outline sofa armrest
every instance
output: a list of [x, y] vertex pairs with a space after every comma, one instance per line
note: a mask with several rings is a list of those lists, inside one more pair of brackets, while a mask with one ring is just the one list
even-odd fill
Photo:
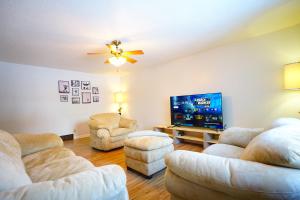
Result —
[[89, 120], [88, 124], [90, 129], [94, 130], [105, 129], [107, 129], [110, 133], [112, 130], [112, 126], [108, 124], [100, 123], [96, 120], [90, 119], [92, 120]]
[[245, 148], [252, 139], [264, 131], [264, 129], [262, 128], [244, 128], [236, 127], [232, 127], [227, 129], [221, 134], [218, 142], [220, 143], [232, 145], [237, 146], [244, 148]]
[[63, 146], [63, 142], [61, 138], [56, 134], [52, 133], [36, 134], [32, 134], [18, 133], [20, 134], [15, 134], [13, 135], [20, 145], [21, 147], [22, 152], [22, 156], [23, 156], [34, 153], [40, 151], [50, 148]]
[[112, 199], [123, 200], [128, 200], [128, 195], [126, 187], [126, 177], [124, 172], [120, 166], [114, 165], [107, 165], [102, 167], [96, 168], [86, 171], [68, 176], [57, 180], [35, 183], [12, 190], [3, 192], [0, 193], [0, 199], [3, 200], [9, 199], [22, 200], [58, 199], [65, 199], [80, 200], [84, 199], [97, 200], [108, 200]]
[[300, 199], [300, 170], [281, 167], [272, 166], [254, 162], [237, 159], [220, 157], [206, 154], [180, 150], [181, 151], [176, 151], [168, 155], [165, 160], [168, 168], [172, 173], [201, 187], [215, 191], [224, 193], [238, 199]]
[[119, 125], [120, 128], [127, 128], [135, 130], [137, 125], [137, 121], [135, 120], [125, 118], [121, 117]]

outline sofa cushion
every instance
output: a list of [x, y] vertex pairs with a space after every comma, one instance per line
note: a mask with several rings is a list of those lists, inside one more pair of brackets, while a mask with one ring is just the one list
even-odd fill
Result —
[[96, 120], [92, 119], [88, 121], [88, 124], [91, 131], [97, 130], [100, 129], [105, 129], [109, 131], [110, 132], [111, 132], [113, 128], [112, 124], [108, 123], [110, 122], [104, 122], [106, 123], [102, 122], [100, 123]]
[[136, 126], [136, 122], [135, 120], [127, 119], [122, 117], [120, 118], [119, 127], [122, 128], [134, 128], [135, 124]]
[[12, 135], [4, 131], [0, 130], [0, 185], [0, 192], [6, 190], [20, 187], [26, 185], [27, 185], [32, 183], [29, 177], [26, 173], [23, 162], [22, 163], [21, 156], [21, 150], [19, 145]]
[[115, 137], [109, 137], [109, 141], [112, 143], [114, 143], [120, 141], [125, 141], [126, 138], [127, 140], [127, 134], [122, 134], [124, 135], [113, 136]]
[[[42, 163], [36, 162], [37, 163], [33, 164], [28, 163], [26, 170], [29, 175], [33, 183], [44, 181], [54, 180], [67, 176], [88, 170], [93, 169], [94, 167], [92, 163], [84, 158], [79, 156], [68, 156], [60, 158], [51, 159], [43, 158], [40, 155], [36, 158], [41, 158], [46, 162]], [[47, 156], [46, 154], [43, 156]]]
[[219, 157], [236, 158], [240, 158], [240, 157], [244, 150], [244, 148], [239, 147], [231, 145], [223, 144], [214, 144], [205, 149], [205, 150], [202, 152], [210, 155], [221, 156]]
[[110, 132], [110, 135], [113, 137], [120, 136], [126, 134], [126, 135], [133, 131], [132, 129], [126, 128], [116, 128], [111, 131], [113, 132]]
[[15, 134], [13, 135], [20, 145], [21, 147], [22, 152], [22, 156], [24, 156], [33, 153], [50, 148], [56, 147], [59, 146], [63, 146], [63, 142], [61, 138], [56, 134], [52, 133], [35, 134], [31, 134], [23, 133], [21, 134]]
[[91, 120], [95, 120], [100, 124], [108, 125], [108, 124], [113, 128], [118, 128], [119, 126], [120, 119], [120, 115], [117, 113], [104, 113], [100, 114], [97, 114], [90, 117]]
[[232, 127], [227, 129], [221, 134], [218, 142], [220, 143], [233, 145], [245, 148], [252, 139], [264, 131], [263, 130], [262, 128], [244, 128], [236, 127]]
[[299, 125], [300, 127], [300, 120], [296, 118], [279, 118], [275, 120], [272, 123], [272, 128], [274, 128], [287, 125]]
[[261, 134], [252, 140], [246, 148], [241, 157], [241, 159], [263, 163], [272, 165], [276, 165], [300, 169], [300, 126], [294, 126], [288, 125], [290, 126], [283, 126], [269, 130]]
[[32, 154], [25, 156], [22, 159], [26, 169], [32, 168], [36, 166], [41, 165], [45, 163], [49, 163], [59, 159], [66, 158], [66, 157], [75, 156], [74, 152], [73, 152], [69, 149], [62, 147], [55, 147], [57, 148], [53, 148], [42, 151]]
[[142, 136], [140, 137], [136, 137], [130, 138], [125, 140], [125, 146], [131, 147], [137, 149], [147, 151], [151, 150], [158, 149], [168, 146], [173, 143], [173, 140], [168, 137], [162, 137], [146, 136]]

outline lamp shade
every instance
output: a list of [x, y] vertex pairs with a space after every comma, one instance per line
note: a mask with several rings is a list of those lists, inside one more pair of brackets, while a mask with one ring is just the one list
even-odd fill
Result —
[[300, 90], [300, 63], [291, 63], [293, 64], [289, 64], [285, 65], [284, 70], [284, 87], [285, 89], [294, 90]]
[[109, 63], [113, 64], [114, 66], [118, 67], [122, 65], [126, 62], [126, 59], [123, 57], [114, 57], [116, 56], [109, 58]]
[[118, 103], [123, 103], [124, 99], [123, 93], [122, 92], [119, 92], [115, 93], [115, 102]]

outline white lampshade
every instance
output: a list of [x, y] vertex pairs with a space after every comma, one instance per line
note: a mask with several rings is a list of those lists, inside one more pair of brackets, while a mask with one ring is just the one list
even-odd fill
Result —
[[109, 62], [115, 66], [118, 67], [122, 65], [126, 62], [126, 59], [123, 57], [114, 57], [116, 56], [109, 58]]
[[294, 90], [300, 90], [300, 63], [293, 63], [285, 65], [284, 70], [284, 87], [285, 89]]
[[115, 102], [121, 104], [119, 103], [123, 103], [124, 99], [124, 97], [123, 92], [116, 92], [115, 95]]

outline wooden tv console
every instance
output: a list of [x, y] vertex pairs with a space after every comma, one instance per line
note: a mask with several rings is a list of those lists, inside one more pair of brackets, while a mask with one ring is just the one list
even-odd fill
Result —
[[212, 144], [216, 144], [221, 133], [221, 131], [218, 131], [209, 129], [201, 128], [181, 127], [174, 127], [170, 126], [158, 125], [153, 128], [153, 130], [163, 132], [169, 134], [170, 137], [174, 139], [174, 143], [177, 144], [181, 142], [189, 142], [193, 143], [202, 144], [204, 149], [208, 147], [208, 146]]

